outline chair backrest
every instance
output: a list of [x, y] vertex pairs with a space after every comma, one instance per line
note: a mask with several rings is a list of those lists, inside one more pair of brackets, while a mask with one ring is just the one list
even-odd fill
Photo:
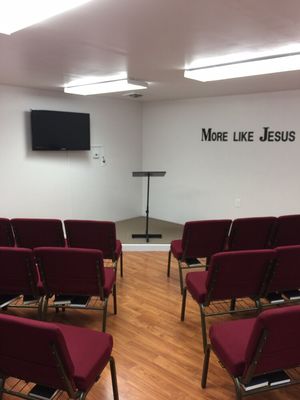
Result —
[[0, 294], [10, 294], [37, 295], [36, 285], [38, 280], [36, 267], [33, 258], [33, 253], [31, 249], [4, 247], [0, 247], [0, 279], [1, 283], [0, 288]]
[[64, 367], [66, 373], [75, 389], [75, 386], [71, 378], [74, 373], [74, 367], [69, 355], [67, 347], [63, 336], [59, 328], [56, 324], [44, 322], [12, 316], [0, 314], [0, 376], [14, 377], [20, 379], [59, 389], [66, 390], [52, 352], [52, 345], [55, 345]]
[[223, 250], [227, 235], [232, 221], [227, 219], [225, 220], [214, 220], [190, 221], [185, 223], [182, 239], [183, 259], [189, 258], [210, 257], [214, 254]]
[[106, 221], [71, 220], [64, 221], [67, 238], [68, 246], [73, 247], [85, 248], [92, 249], [100, 249], [103, 253], [103, 257], [113, 259], [116, 246], [116, 230], [114, 222]]
[[6, 246], [13, 247], [15, 244], [14, 236], [10, 222], [10, 220], [5, 218], [0, 218], [0, 246]]
[[[246, 352], [246, 365], [244, 375], [246, 375], [249, 368], [253, 368], [252, 376], [280, 369], [285, 369], [294, 368], [300, 365], [300, 348], [299, 344], [300, 322], [300, 306], [292, 306], [288, 307], [283, 307], [276, 309], [271, 309], [263, 312], [257, 317], [249, 343]], [[255, 368], [254, 360], [255, 356], [259, 356], [257, 364]], [[265, 333], [267, 340], [263, 343], [262, 338]], [[261, 345], [262, 349], [259, 353], [258, 345]]]
[[44, 289], [47, 294], [64, 294], [97, 296], [101, 295], [101, 290], [105, 283], [105, 278], [102, 251], [98, 250], [88, 249], [54, 248], [42, 247], [34, 249], [34, 254], [38, 263], [41, 278], [43, 282]]
[[277, 218], [277, 222], [272, 241], [272, 246], [275, 247], [293, 245], [300, 245], [300, 214], [298, 215], [287, 215], [281, 216]]
[[271, 235], [273, 231], [276, 221], [276, 217], [254, 217], [250, 218], [240, 218], [233, 221], [229, 235], [228, 244], [228, 250], [241, 250], [262, 249], [270, 247], [270, 243]]
[[46, 246], [53, 247], [65, 247], [65, 242], [62, 224], [61, 220], [55, 219], [28, 219], [18, 218], [16, 219], [12, 219], [11, 221], [15, 235], [16, 241], [18, 247], [30, 248], [32, 249], [36, 247]]
[[213, 255], [210, 264], [206, 283], [207, 293], [207, 301], [220, 300], [235, 298], [251, 297], [256, 298], [261, 296], [272, 262], [275, 257], [275, 251], [270, 249], [263, 250], [251, 250], [227, 252], [223, 252]]
[[267, 292], [271, 292], [284, 291], [292, 290], [300, 288], [300, 245], [298, 246], [286, 246], [275, 248], [276, 254], [276, 261], [270, 282], [269, 283], [267, 288]]

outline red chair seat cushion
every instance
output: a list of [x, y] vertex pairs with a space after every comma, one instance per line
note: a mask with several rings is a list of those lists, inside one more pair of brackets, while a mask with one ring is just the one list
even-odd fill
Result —
[[195, 301], [200, 304], [204, 303], [206, 294], [207, 294], [206, 282], [208, 274], [208, 271], [201, 271], [197, 272], [191, 272], [186, 275], [186, 285], [187, 289], [190, 293]]
[[106, 267], [108, 268], [104, 268], [104, 286], [103, 288], [105, 297], [108, 297], [112, 290], [112, 288], [116, 280], [116, 274], [114, 268], [112, 268]]
[[99, 377], [109, 360], [112, 350], [113, 340], [111, 335], [84, 328], [82, 328], [61, 324], [54, 324], [58, 326], [64, 337], [69, 354], [74, 366], [74, 376], [73, 378], [77, 388], [82, 391], [87, 391]]
[[212, 346], [216, 355], [232, 376], [239, 377], [243, 375], [246, 364], [246, 350], [254, 328], [256, 318], [249, 318], [251, 319], [246, 319], [234, 321], [228, 321], [215, 324], [210, 328], [209, 335]]
[[177, 260], [181, 260], [183, 254], [182, 245], [182, 240], [173, 240], [171, 243], [171, 252], [173, 255]]

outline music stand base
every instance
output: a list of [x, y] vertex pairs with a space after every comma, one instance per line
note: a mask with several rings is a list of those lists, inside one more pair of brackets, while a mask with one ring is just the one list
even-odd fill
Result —
[[132, 234], [132, 238], [143, 238], [147, 239], [147, 242], [149, 239], [156, 238], [162, 238], [162, 235], [160, 234]]

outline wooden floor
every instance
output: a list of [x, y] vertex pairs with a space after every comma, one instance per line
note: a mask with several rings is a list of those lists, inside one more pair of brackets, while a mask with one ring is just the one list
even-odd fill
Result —
[[[124, 253], [124, 278], [118, 277], [118, 315], [112, 315], [112, 302], [109, 303], [109, 313], [107, 321], [107, 332], [113, 335], [114, 341], [113, 355], [116, 361], [120, 400], [189, 400], [212, 399], [223, 400], [235, 398], [233, 382], [225, 371], [219, 364], [214, 355], [212, 355], [206, 390], [201, 389], [200, 382], [203, 358], [200, 328], [200, 319], [197, 305], [188, 297], [185, 322], [180, 322], [181, 297], [179, 291], [177, 264], [172, 260], [171, 278], [166, 278], [167, 253], [153, 252], [145, 253]], [[48, 319], [101, 330], [101, 318], [97, 312], [69, 310], [64, 313], [50, 313]], [[108, 366], [104, 371], [101, 378], [88, 395], [89, 400], [113, 400]], [[300, 399], [300, 387], [295, 386], [287, 389], [276, 390], [263, 395], [250, 396], [250, 399], [273, 400]], [[30, 311], [26, 311], [27, 316], [36, 316]], [[61, 399], [67, 398], [62, 394]]]

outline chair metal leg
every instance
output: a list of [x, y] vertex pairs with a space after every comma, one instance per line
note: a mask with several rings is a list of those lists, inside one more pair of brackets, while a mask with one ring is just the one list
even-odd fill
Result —
[[5, 383], [5, 378], [0, 378], [0, 400], [2, 400], [3, 396], [3, 391]]
[[43, 306], [44, 296], [42, 296], [39, 298], [38, 305], [38, 320], [43, 320]]
[[180, 260], [178, 261], [179, 273], [180, 285], [181, 295], [183, 294], [183, 290], [184, 286], [183, 279], [182, 264]]
[[123, 252], [121, 252], [120, 259], [120, 276], [123, 277]]
[[114, 314], [117, 314], [117, 295], [116, 288], [116, 284], [114, 284], [113, 289], [113, 298], [114, 310]]
[[256, 299], [255, 302], [255, 304], [257, 308], [257, 313], [259, 314], [262, 310], [262, 305], [260, 299]]
[[115, 363], [114, 359], [111, 355], [110, 360], [110, 367], [112, 384], [113, 392], [113, 399], [115, 400], [119, 400], [118, 389], [117, 381], [117, 377]]
[[235, 386], [236, 394], [236, 398], [237, 400], [241, 400], [242, 398], [242, 390], [240, 382], [238, 378], [233, 378], [233, 379]]
[[167, 276], [170, 277], [170, 273], [171, 261], [171, 250], [169, 250], [168, 257], [167, 273]]
[[103, 313], [102, 326], [102, 332], [105, 332], [106, 330], [106, 326], [107, 310], [108, 298], [105, 298], [104, 301]]
[[80, 397], [79, 395], [79, 400], [84, 400], [86, 397], [87, 393], [85, 392], [81, 392]]
[[230, 311], [234, 311], [235, 309], [236, 302], [236, 298], [232, 298], [230, 304]]
[[184, 321], [185, 317], [186, 300], [187, 293], [187, 289], [186, 286], [183, 290], [182, 300], [181, 315], [181, 321]]
[[48, 308], [48, 300], [49, 300], [47, 296], [45, 296], [44, 295], [42, 304], [41, 309], [41, 320], [46, 321], [47, 314]]
[[201, 387], [204, 388], [206, 387], [207, 378], [209, 365], [210, 355], [210, 353], [211, 349], [209, 344], [206, 349], [205, 354], [203, 365], [202, 376], [201, 383]]
[[203, 348], [203, 349], [205, 353], [207, 346], [207, 337], [206, 326], [206, 322], [205, 318], [206, 318], [205, 314], [204, 307], [201, 303], [200, 305], [200, 309], [201, 323], [202, 332]]

